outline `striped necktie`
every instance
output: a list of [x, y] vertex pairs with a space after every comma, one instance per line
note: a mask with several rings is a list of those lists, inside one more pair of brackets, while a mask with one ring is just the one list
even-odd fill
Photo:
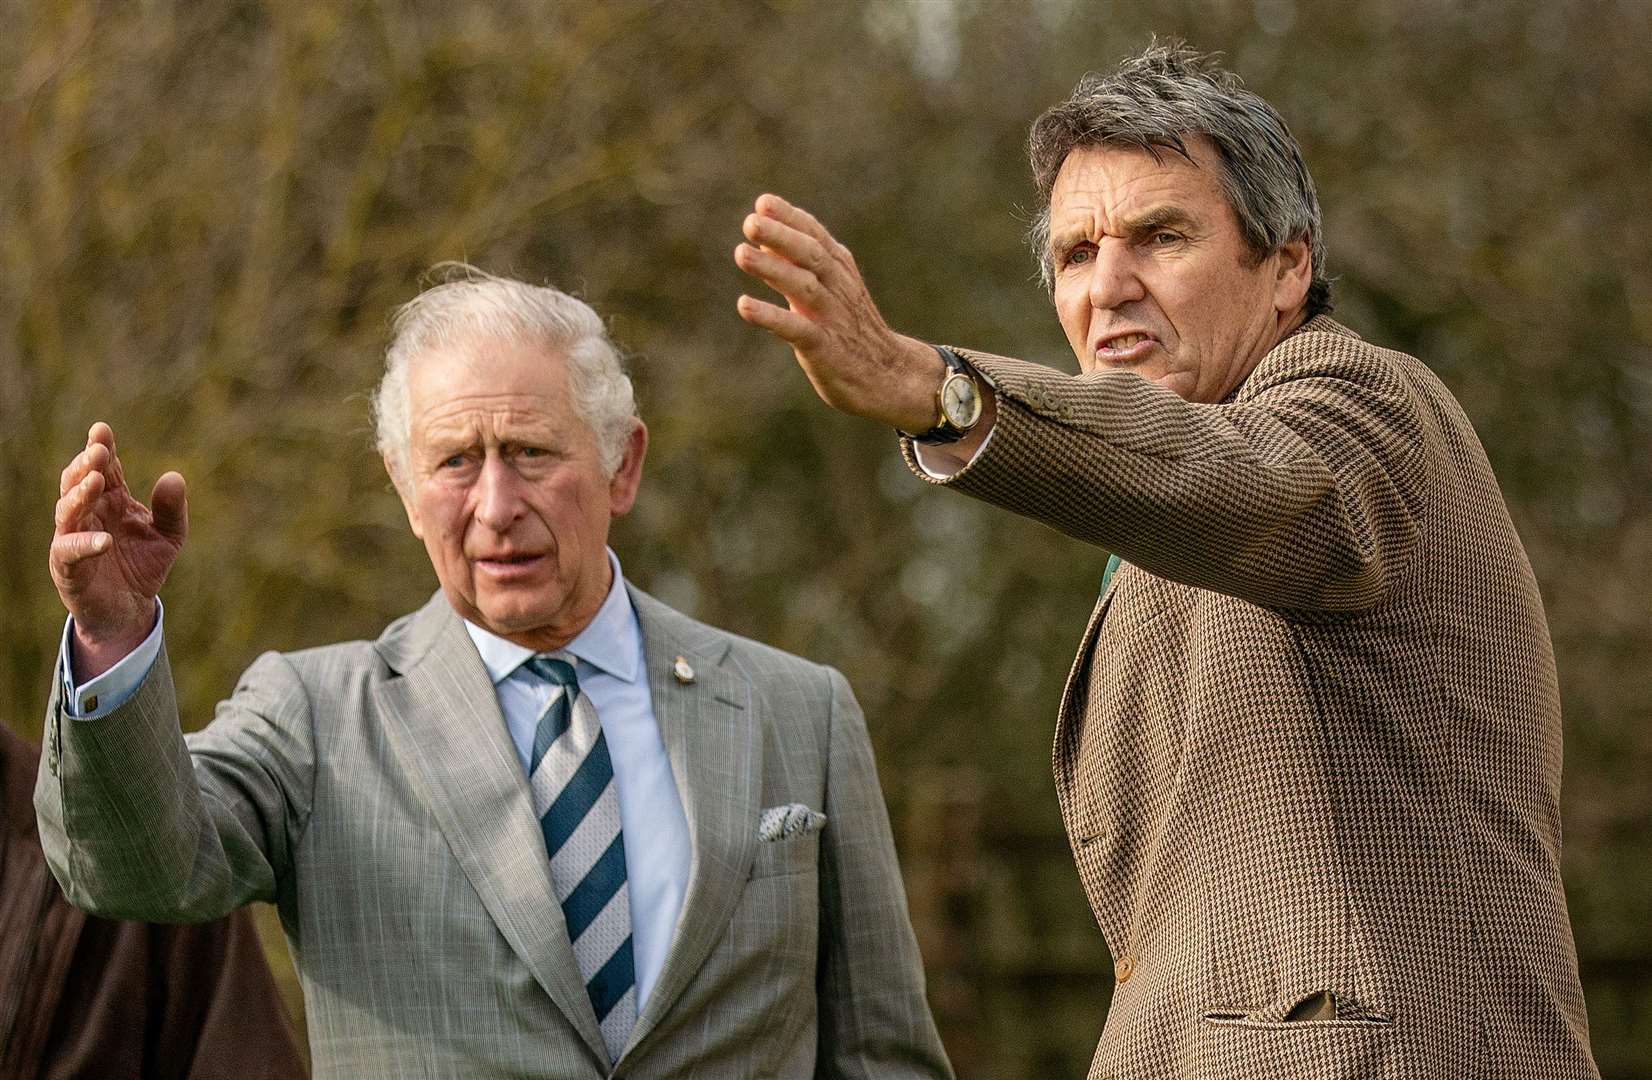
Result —
[[550, 861], [553, 885], [563, 910], [576, 962], [591, 1000], [611, 1062], [617, 1061], [636, 1021], [636, 993], [629, 897], [619, 804], [609, 751], [593, 704], [580, 692], [572, 663], [550, 656], [533, 656], [522, 666], [551, 685], [552, 693], [537, 722], [529, 769], [531, 793]]

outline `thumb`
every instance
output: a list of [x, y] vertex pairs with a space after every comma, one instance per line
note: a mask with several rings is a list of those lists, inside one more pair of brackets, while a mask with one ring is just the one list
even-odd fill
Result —
[[187, 536], [188, 526], [188, 514], [185, 479], [177, 471], [168, 471], [156, 481], [151, 497], [151, 504], [154, 526], [163, 535], [181, 546]]

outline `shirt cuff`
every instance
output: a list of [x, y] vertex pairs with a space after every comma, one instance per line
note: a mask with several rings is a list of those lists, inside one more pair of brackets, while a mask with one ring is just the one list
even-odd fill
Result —
[[[983, 439], [967, 459], [949, 451], [955, 449], [955, 444], [927, 444], [912, 440], [913, 458], [929, 478], [943, 481], [949, 479], [974, 463], [989, 446], [996, 427], [996, 415], [991, 420], [983, 419], [985, 425]], [[996, 383], [985, 373], [971, 365], [971, 370], [996, 395]]]
[[987, 449], [995, 430], [995, 420], [987, 428], [983, 440], [967, 460], [951, 456], [944, 456], [938, 445], [912, 441], [914, 459], [927, 475], [938, 480], [949, 479], [973, 463]]
[[157, 597], [155, 625], [144, 641], [107, 671], [78, 686], [73, 683], [70, 645], [73, 628], [72, 616], [67, 619], [60, 645], [58, 670], [63, 689], [64, 710], [72, 719], [89, 720], [101, 718], [125, 703], [136, 691], [147, 676], [159, 654], [163, 638], [164, 607]]

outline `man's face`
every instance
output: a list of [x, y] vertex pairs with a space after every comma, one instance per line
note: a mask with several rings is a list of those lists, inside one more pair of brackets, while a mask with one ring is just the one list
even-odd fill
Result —
[[1169, 150], [1158, 160], [1140, 148], [1089, 147], [1073, 151], [1064, 161], [1052, 188], [1050, 212], [1055, 308], [1082, 371], [1132, 370], [1193, 402], [1220, 402], [1248, 375], [1265, 353], [1300, 321], [1309, 278], [1307, 242], [1298, 241], [1254, 265], [1234, 213], [1220, 189], [1218, 155], [1206, 138], [1188, 139], [1192, 162]]
[[646, 430], [638, 420], [614, 478], [604, 476], [594, 434], [571, 406], [564, 357], [532, 344], [484, 338], [430, 351], [412, 360], [409, 375], [410, 443], [406, 475], [398, 484], [414, 533], [423, 540], [446, 597], [461, 616], [498, 635], [531, 648], [544, 650], [563, 646], [589, 622], [607, 595], [612, 575], [605, 549], [611, 519], [628, 511], [634, 499], [646, 446]]

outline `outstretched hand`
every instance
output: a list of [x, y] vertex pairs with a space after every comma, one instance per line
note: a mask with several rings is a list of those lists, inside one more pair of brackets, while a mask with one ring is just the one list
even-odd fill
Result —
[[932, 347], [892, 330], [877, 310], [851, 253], [810, 214], [773, 194], [764, 194], [743, 222], [745, 240], [733, 254], [738, 267], [786, 297], [787, 308], [743, 294], [736, 303], [740, 317], [786, 341], [820, 397], [832, 407], [907, 431], [925, 431], [938, 422], [936, 392], [946, 369]]
[[184, 478], [177, 472], [164, 473], [155, 483], [149, 508], [135, 498], [126, 485], [110, 426], [100, 421], [90, 428], [87, 445], [62, 472], [49, 560], [50, 570], [62, 602], [73, 618], [76, 678], [83, 680], [101, 673], [143, 641], [154, 623], [155, 598], [177, 558], [187, 535], [188, 520]]

